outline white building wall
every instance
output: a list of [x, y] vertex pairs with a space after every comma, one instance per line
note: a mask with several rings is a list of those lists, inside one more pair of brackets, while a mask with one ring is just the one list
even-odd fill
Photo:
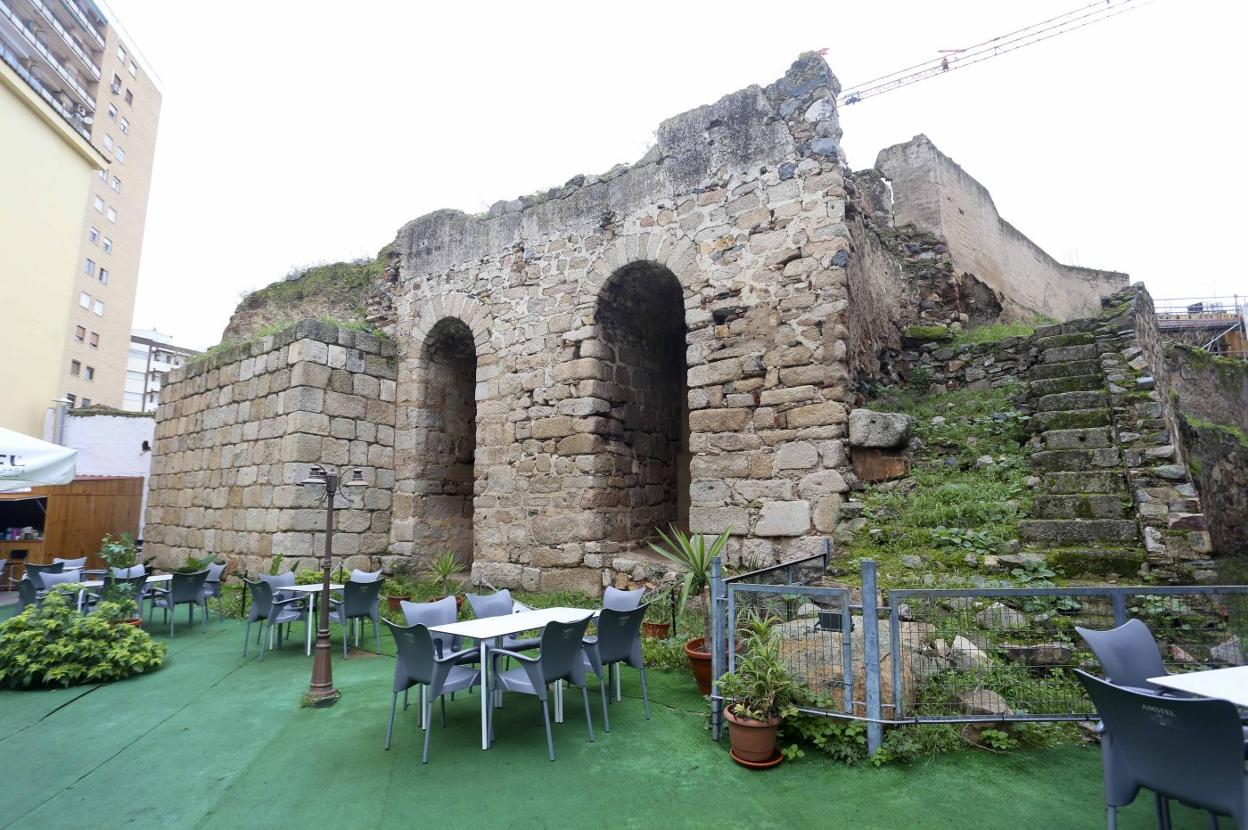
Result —
[[66, 416], [62, 445], [79, 450], [76, 469], [77, 475], [140, 476], [144, 479], [143, 502], [139, 529], [141, 534], [146, 513], [147, 487], [155, 422], [154, 417], [114, 415], [79, 415], [71, 413]]

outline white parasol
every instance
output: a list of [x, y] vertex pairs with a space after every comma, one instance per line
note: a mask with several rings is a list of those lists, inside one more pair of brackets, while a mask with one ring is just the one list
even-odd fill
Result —
[[14, 492], [37, 486], [66, 484], [74, 479], [77, 450], [40, 440], [21, 433], [0, 427], [0, 492]]

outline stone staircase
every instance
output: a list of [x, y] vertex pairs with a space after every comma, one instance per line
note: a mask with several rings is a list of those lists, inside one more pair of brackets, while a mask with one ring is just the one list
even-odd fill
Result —
[[1071, 573], [1133, 575], [1145, 558], [1123, 457], [1114, 432], [1114, 415], [1098, 336], [1101, 320], [1093, 318], [1038, 328], [1034, 340], [1041, 357], [1029, 372], [1033, 432], [1031, 463], [1038, 481], [1031, 517], [1020, 522], [1020, 537], [1029, 550], [1045, 553], [1046, 561]]

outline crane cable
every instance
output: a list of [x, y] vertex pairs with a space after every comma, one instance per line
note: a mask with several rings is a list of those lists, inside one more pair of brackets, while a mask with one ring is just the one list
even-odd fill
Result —
[[847, 88], [838, 97], [838, 104], [844, 106], [961, 68], [1071, 32], [1149, 4], [1153, 0], [1099, 0], [1092, 3], [960, 50], [948, 50], [950, 54], [924, 61]]

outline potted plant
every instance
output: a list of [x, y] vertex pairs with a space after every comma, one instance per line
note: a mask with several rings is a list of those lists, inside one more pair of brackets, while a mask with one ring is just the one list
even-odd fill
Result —
[[642, 625], [643, 636], [659, 640], [665, 640], [670, 636], [672, 609], [675, 598], [672, 583], [666, 583], [651, 595]]
[[741, 656], [736, 660], [736, 671], [723, 675], [719, 680], [719, 688], [725, 702], [724, 715], [730, 726], [731, 755], [742, 766], [758, 769], [778, 765], [783, 758], [777, 747], [777, 731], [782, 719], [796, 712], [796, 703], [801, 690], [780, 652], [780, 637], [773, 627], [775, 619], [754, 617], [749, 622]]
[[94, 611], [113, 625], [125, 624], [138, 628], [142, 626], [143, 620], [138, 614], [138, 606], [135, 599], [134, 588], [131, 584], [109, 579], [100, 591], [100, 600]]
[[108, 568], [128, 568], [135, 567], [138, 563], [138, 549], [133, 535], [124, 531], [118, 539], [114, 539], [109, 535], [105, 535], [102, 540], [99, 555]]
[[710, 641], [710, 611], [709, 586], [713, 559], [724, 549], [732, 528], [725, 529], [708, 547], [703, 534], [688, 534], [671, 524], [670, 535], [656, 528], [664, 544], [649, 543], [652, 549], [678, 566], [685, 572], [677, 612], [678, 625], [684, 617], [691, 595], [700, 597], [706, 613], [706, 621], [702, 637], [692, 639], [685, 643], [684, 650], [701, 694], [708, 695], [711, 691], [711, 653], [707, 645]]
[[408, 566], [404, 564], [395, 567], [391, 574], [386, 577], [385, 586], [388, 607], [392, 612], [397, 613], [401, 612], [401, 602], [410, 600], [416, 588], [415, 583]]
[[[435, 601], [442, 599], [452, 594], [451, 584], [453, 580], [459, 588], [459, 577], [465, 573], [463, 565], [450, 550], [433, 558], [428, 564], [426, 573], [439, 587], [440, 592], [439, 596], [435, 597]], [[463, 595], [455, 594], [457, 610], [461, 607], [465, 599]]]

